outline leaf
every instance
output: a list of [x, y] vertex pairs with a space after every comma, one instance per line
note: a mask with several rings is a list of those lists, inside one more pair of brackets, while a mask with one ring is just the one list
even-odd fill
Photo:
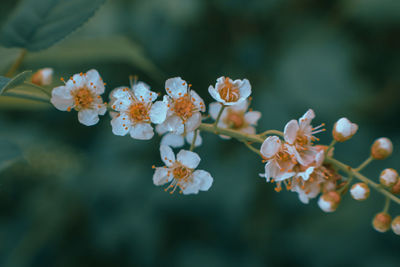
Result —
[[27, 65], [40, 61], [41, 65], [68, 64], [80, 64], [83, 62], [115, 62], [119, 63], [124, 62], [131, 64], [145, 72], [154, 79], [161, 80], [164, 76], [160, 70], [147, 58], [141, 47], [127, 38], [122, 36], [112, 36], [110, 37], [101, 37], [89, 39], [82, 39], [68, 40], [47, 50], [35, 53], [28, 53], [23, 63]]
[[17, 160], [22, 157], [22, 153], [19, 147], [15, 144], [10, 142], [3, 139], [0, 139], [0, 171], [4, 170], [7, 167], [13, 163]]
[[24, 48], [30, 51], [36, 51], [47, 48], [59, 41], [75, 30], [93, 16], [99, 7], [106, 0], [23, 0], [6, 23], [0, 32], [0, 43], [6, 47], [17, 47]]
[[10, 48], [0, 47], [0, 74], [3, 75], [7, 72], [16, 60], [17, 60], [21, 53], [21, 49], [19, 48]]
[[25, 71], [12, 78], [12, 79], [0, 76], [0, 95], [18, 97], [28, 99], [35, 100], [48, 103], [49, 101], [49, 93], [43, 88], [39, 86], [33, 84], [26, 81], [27, 78], [31, 76], [31, 71]]

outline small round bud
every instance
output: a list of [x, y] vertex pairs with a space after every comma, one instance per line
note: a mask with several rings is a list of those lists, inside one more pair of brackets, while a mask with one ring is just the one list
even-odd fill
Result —
[[398, 216], [394, 218], [391, 224], [392, 231], [397, 235], [400, 235], [400, 216]]
[[396, 184], [392, 186], [394, 187], [391, 188], [391, 192], [394, 194], [400, 194], [400, 178], [398, 178]]
[[376, 140], [375, 141], [371, 148], [371, 155], [374, 159], [381, 160], [385, 159], [386, 158], [392, 154], [393, 148], [392, 142], [387, 138], [380, 138]]
[[40, 86], [45, 85], [50, 85], [52, 81], [53, 71], [53, 69], [51, 68], [44, 68], [39, 70], [33, 74], [31, 79], [33, 83]]
[[391, 222], [391, 216], [388, 214], [384, 212], [383, 212], [376, 214], [373, 220], [372, 224], [374, 229], [379, 232], [385, 232], [389, 230]]
[[347, 118], [340, 118], [334, 125], [332, 133], [334, 139], [339, 142], [343, 142], [348, 140], [356, 133], [358, 129], [358, 125], [349, 121]]
[[398, 175], [397, 171], [391, 168], [386, 168], [388, 169], [383, 170], [380, 175], [380, 179], [379, 180], [381, 184], [387, 187], [391, 187], [395, 185], [397, 183], [398, 179]]
[[360, 201], [367, 199], [369, 197], [370, 191], [369, 187], [364, 183], [356, 183], [351, 187], [350, 192], [353, 199]]
[[331, 191], [324, 194], [319, 198], [318, 203], [319, 207], [325, 212], [334, 212], [337, 208], [339, 204], [341, 199], [340, 194], [335, 191]]

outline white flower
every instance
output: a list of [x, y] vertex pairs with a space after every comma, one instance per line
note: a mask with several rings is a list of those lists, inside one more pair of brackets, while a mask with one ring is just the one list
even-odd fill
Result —
[[348, 140], [356, 133], [358, 129], [358, 125], [349, 121], [347, 118], [341, 118], [335, 123], [334, 128], [332, 133], [335, 140], [339, 142], [343, 142]]
[[367, 184], [363, 183], [357, 183], [353, 185], [350, 190], [351, 196], [356, 200], [362, 201], [363, 200], [367, 199], [370, 193], [370, 190]]
[[168, 106], [167, 119], [156, 129], [158, 133], [171, 132], [179, 135], [191, 132], [198, 128], [201, 123], [202, 117], [201, 112], [205, 111], [204, 101], [202, 99], [194, 90], [191, 90], [189, 85], [179, 77], [171, 78], [166, 81], [165, 86], [168, 96], [167, 95]]
[[288, 153], [286, 145], [282, 143], [278, 136], [270, 136], [264, 141], [261, 147], [260, 151], [263, 156], [267, 162], [265, 166], [265, 173], [259, 175], [266, 178], [267, 183], [272, 178], [276, 181], [281, 181], [289, 178], [297, 174], [292, 170], [295, 164], [293, 156]]
[[[256, 132], [255, 125], [256, 127], [257, 123], [261, 116], [261, 113], [257, 111], [247, 111], [249, 104], [246, 99], [238, 104], [232, 105], [224, 109], [222, 113], [218, 122], [218, 127], [223, 128], [228, 128], [240, 131], [241, 132], [249, 134], [255, 134]], [[212, 119], [216, 120], [221, 109], [222, 105], [218, 102], [214, 102], [209, 105], [209, 113]], [[230, 139], [230, 137], [222, 136], [227, 139]]]
[[234, 81], [226, 76], [226, 78], [222, 76], [222, 77], [218, 78], [214, 88], [211, 84], [208, 89], [211, 96], [217, 101], [225, 105], [234, 105], [239, 103], [243, 101], [249, 97], [251, 93], [251, 85], [247, 79], [240, 80], [238, 79]]
[[[161, 141], [161, 145], [167, 145], [174, 148], [182, 147], [185, 143], [185, 139], [187, 143], [191, 145], [195, 136], [194, 131], [186, 134], [185, 136], [172, 133], [168, 133], [162, 137]], [[195, 147], [201, 146], [202, 142], [202, 138], [199, 130], [197, 130], [197, 134], [195, 142]]]
[[150, 91], [148, 86], [142, 82], [138, 82], [132, 86], [132, 90], [126, 87], [120, 87], [113, 90], [110, 95], [112, 103], [111, 105], [113, 109], [119, 112], [119, 114], [115, 115], [111, 121], [113, 134], [123, 136], [129, 132], [132, 138], [142, 140], [147, 140], [153, 138], [154, 132], [151, 123], [159, 124], [165, 121], [167, 110], [167, 101], [164, 96], [164, 101], [155, 101], [158, 95], [154, 92]]
[[311, 126], [311, 122], [315, 115], [313, 110], [309, 109], [298, 121], [294, 120], [289, 121], [286, 125], [284, 131], [284, 138], [288, 145], [288, 152], [294, 156], [300, 165], [307, 166], [314, 161], [317, 151], [312, 145], [312, 141], [319, 140], [313, 135], [319, 132], [324, 131], [324, 129], [320, 129], [324, 124], [314, 128]]
[[95, 125], [99, 120], [98, 115], [104, 115], [107, 109], [100, 95], [103, 94], [105, 89], [104, 84], [99, 74], [96, 70], [92, 69], [85, 73], [76, 74], [67, 81], [64, 86], [60, 86], [53, 89], [52, 92], [51, 103], [58, 109], [62, 111], [69, 111], [73, 108], [78, 111], [78, 118], [79, 122], [87, 126]]
[[213, 179], [209, 173], [203, 170], [195, 170], [200, 161], [200, 157], [196, 153], [186, 150], [180, 150], [175, 159], [174, 153], [170, 147], [165, 145], [161, 145], [160, 148], [161, 157], [166, 166], [162, 167], [155, 167], [155, 172], [153, 176], [153, 181], [155, 185], [162, 185], [167, 183], [171, 183], [165, 190], [171, 189], [172, 194], [178, 186], [183, 194], [196, 194], [200, 191], [208, 191], [213, 182]]
[[385, 186], [386, 187], [391, 187], [396, 184], [399, 176], [397, 171], [391, 168], [387, 168], [381, 172], [379, 180], [381, 184]]
[[49, 85], [52, 83], [52, 79], [53, 73], [54, 72], [52, 68], [44, 68], [39, 70], [33, 74], [31, 80], [33, 81], [31, 82], [40, 86], [45, 85]]

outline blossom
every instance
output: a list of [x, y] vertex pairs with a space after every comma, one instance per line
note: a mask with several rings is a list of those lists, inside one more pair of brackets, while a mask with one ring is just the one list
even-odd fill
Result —
[[334, 127], [332, 133], [335, 140], [339, 142], [343, 142], [348, 140], [356, 133], [358, 129], [358, 125], [349, 121], [347, 118], [340, 118], [334, 125]]
[[76, 74], [67, 81], [65, 85], [54, 88], [52, 91], [51, 103], [58, 109], [62, 111], [70, 111], [73, 107], [78, 113], [78, 118], [79, 122], [87, 126], [95, 125], [99, 120], [99, 115], [104, 115], [107, 109], [100, 95], [103, 94], [105, 89], [104, 84], [99, 74], [96, 70], [92, 69], [85, 73]]
[[211, 96], [217, 101], [225, 105], [234, 105], [239, 103], [243, 101], [249, 97], [251, 93], [251, 85], [247, 79], [240, 80], [238, 79], [234, 81], [227, 77], [223, 77], [218, 78], [214, 88], [211, 84], [208, 89]]
[[[255, 134], [256, 132], [255, 125], [256, 127], [257, 123], [261, 116], [261, 113], [257, 111], [248, 111], [249, 101], [245, 100], [239, 103], [225, 108], [222, 113], [219, 119], [217, 126], [221, 128], [228, 128], [240, 131], [241, 132], [249, 134]], [[212, 119], [216, 120], [221, 109], [222, 105], [218, 102], [214, 102], [209, 105], [209, 112]], [[228, 139], [231, 137], [222, 136]]]
[[156, 128], [157, 132], [161, 134], [167, 132], [172, 132], [179, 135], [191, 132], [198, 128], [201, 123], [202, 117], [201, 112], [205, 111], [204, 101], [202, 99], [194, 90], [191, 90], [189, 85], [179, 77], [167, 79], [165, 86], [168, 96], [166, 97], [168, 104], [168, 108], [167, 117], [165, 121]]
[[155, 101], [158, 95], [154, 92], [150, 91], [149, 86], [142, 82], [135, 83], [131, 89], [124, 87], [119, 87], [113, 90], [110, 94], [111, 104], [112, 108], [118, 112], [111, 121], [113, 134], [123, 136], [129, 132], [131, 137], [135, 139], [146, 140], [153, 138], [154, 132], [151, 123], [159, 124], [165, 121], [167, 110], [167, 101], [165, 97], [163, 101]]
[[382, 233], [387, 231], [390, 229], [391, 225], [392, 218], [391, 217], [388, 213], [384, 212], [379, 212], [381, 213], [376, 214], [372, 222], [373, 228], [377, 231]]
[[379, 178], [380, 183], [386, 187], [390, 187], [394, 186], [397, 182], [399, 176], [397, 171], [396, 170], [391, 168], [387, 168], [382, 171]]
[[[185, 143], [185, 141], [189, 144], [191, 145], [194, 139], [195, 135], [195, 131], [191, 131], [193, 132], [190, 132], [185, 135], [180, 135], [172, 133], [168, 133], [163, 136], [161, 140], [161, 144], [170, 146], [174, 148], [182, 147]], [[196, 147], [201, 146], [202, 142], [202, 138], [199, 130], [195, 130], [197, 131], [197, 135], [196, 137], [194, 146]]]
[[52, 79], [53, 73], [54, 72], [52, 68], [44, 68], [39, 70], [33, 74], [31, 79], [32, 83], [33, 83], [40, 86], [45, 85], [49, 85], [52, 83]]
[[393, 150], [393, 146], [391, 140], [387, 138], [383, 137], [376, 140], [374, 142], [371, 148], [371, 155], [374, 159], [381, 160], [385, 159], [386, 158], [392, 154]]
[[350, 193], [353, 198], [353, 199], [361, 201], [367, 199], [370, 193], [370, 190], [367, 184], [363, 183], [357, 183], [351, 186]]
[[284, 138], [286, 143], [288, 144], [287, 148], [290, 154], [295, 157], [299, 164], [306, 166], [310, 164], [314, 159], [316, 155], [317, 151], [313, 145], [312, 141], [319, 140], [313, 135], [319, 132], [324, 131], [324, 129], [320, 129], [324, 124], [314, 128], [311, 126], [311, 122], [315, 115], [312, 109], [309, 109], [298, 121], [294, 120], [289, 121], [286, 125], [284, 131]]
[[331, 191], [322, 195], [319, 199], [318, 202], [319, 207], [325, 212], [334, 212], [337, 208], [340, 202], [341, 198], [340, 194], [339, 193], [335, 191]]
[[160, 148], [161, 157], [166, 166], [162, 167], [155, 167], [155, 172], [153, 176], [153, 181], [155, 185], [163, 185], [167, 183], [170, 183], [165, 191], [171, 189], [170, 193], [172, 193], [179, 187], [182, 194], [196, 194], [200, 191], [208, 191], [213, 182], [212, 176], [207, 172], [203, 170], [195, 170], [201, 160], [197, 153], [186, 150], [181, 150], [176, 156], [170, 147], [165, 145], [161, 145]]
[[288, 151], [286, 145], [282, 143], [278, 136], [270, 136], [264, 141], [261, 147], [260, 152], [267, 162], [265, 166], [265, 173], [259, 176], [264, 177], [268, 183], [272, 177], [275, 181], [279, 181], [287, 179], [295, 175], [295, 172], [292, 170], [296, 162], [295, 162], [294, 158]]

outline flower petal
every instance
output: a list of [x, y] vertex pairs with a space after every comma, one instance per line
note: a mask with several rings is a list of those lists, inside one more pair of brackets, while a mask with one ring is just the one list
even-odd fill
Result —
[[284, 138], [286, 142], [292, 145], [295, 141], [297, 137], [297, 135], [299, 128], [298, 122], [295, 120], [290, 120], [286, 125], [284, 129]]
[[188, 132], [194, 131], [195, 130], [200, 126], [202, 119], [200, 112], [196, 112], [186, 121], [185, 126], [185, 130]]
[[67, 87], [64, 86], [55, 87], [52, 91], [51, 103], [59, 110], [64, 111], [68, 110], [68, 108], [73, 106], [74, 102], [72, 97], [71, 92]]
[[152, 123], [159, 124], [164, 122], [166, 118], [167, 112], [168, 106], [167, 108], [167, 103], [164, 101], [156, 101], [152, 106], [149, 113], [150, 119]]
[[86, 83], [87, 87], [97, 94], [99, 95], [103, 94], [105, 89], [104, 84], [97, 70], [93, 69], [90, 69], [92, 70], [87, 71], [85, 76], [86, 80]]
[[184, 145], [184, 138], [182, 135], [178, 135], [173, 133], [169, 133], [165, 135], [164, 135], [161, 140], [161, 145], [168, 145], [168, 146], [176, 148], [181, 147]]
[[280, 150], [281, 146], [281, 141], [278, 136], [271, 136], [267, 138], [266, 138], [261, 147], [260, 151], [264, 157], [268, 159], [271, 158]]
[[173, 115], [166, 119], [164, 123], [165, 123], [165, 126], [168, 131], [173, 132], [176, 134], [183, 134], [184, 130], [184, 125], [182, 120], [180, 117]]
[[238, 102], [238, 103], [243, 101], [249, 97], [251, 93], [251, 87], [250, 83], [247, 79], [243, 79], [239, 85], [239, 88], [240, 98]]
[[140, 123], [133, 125], [130, 131], [130, 136], [135, 139], [142, 140], [147, 140], [151, 139], [154, 135], [153, 127], [149, 124], [151, 123]]
[[244, 117], [246, 122], [249, 124], [253, 125], [257, 125], [258, 120], [261, 118], [261, 113], [257, 111], [251, 111], [246, 113], [245, 113]]
[[241, 102], [230, 106], [229, 108], [236, 111], [240, 112], [244, 112], [247, 111], [249, 102], [246, 99], [245, 101], [241, 101]]
[[202, 191], [207, 191], [212, 186], [213, 180], [212, 176], [207, 171], [201, 170], [196, 170], [193, 174], [193, 178], [194, 180], [198, 180], [200, 181], [199, 188]]
[[161, 145], [160, 148], [160, 152], [161, 158], [166, 165], [167, 166], [169, 167], [172, 166], [175, 161], [175, 155], [173, 151], [169, 146], [165, 145]]
[[225, 105], [225, 100], [223, 100], [220, 96], [218, 91], [214, 87], [210, 85], [208, 89], [209, 92], [212, 97], [217, 101], [221, 103], [224, 103]]
[[143, 82], [139, 82], [133, 86], [133, 92], [137, 99], [143, 102], [152, 102], [159, 96], [154, 92], [150, 91], [150, 87], [146, 84]]
[[166, 183], [171, 181], [172, 177], [171, 175], [168, 175], [169, 169], [167, 168], [162, 167], [157, 167], [153, 176], [153, 183], [158, 186]]
[[194, 90], [190, 90], [190, 93], [193, 104], [197, 107], [200, 111], [205, 112], [205, 105], [203, 100]]
[[171, 78], [166, 81], [165, 86], [166, 90], [168, 95], [175, 99], [180, 97], [187, 93], [187, 83], [180, 77], [174, 77], [176, 78]]
[[97, 124], [99, 120], [98, 112], [96, 110], [92, 109], [83, 109], [85, 110], [80, 110], [78, 113], [78, 118], [79, 122], [87, 126], [91, 126]]
[[198, 165], [201, 159], [200, 158], [197, 153], [191, 151], [185, 150], [180, 150], [180, 151], [177, 155], [177, 161], [178, 161], [188, 168], [195, 169]]
[[130, 131], [131, 127], [131, 123], [128, 116], [126, 114], [122, 113], [118, 116], [118, 115], [114, 117], [111, 121], [112, 130], [113, 134], [120, 136], [124, 136], [125, 135]]
[[[195, 142], [195, 147], [201, 146], [202, 142], [202, 138], [200, 134], [200, 132], [201, 131], [197, 130], [197, 136]], [[192, 132], [190, 132], [186, 134], [186, 141], [190, 144], [192, 144], [194, 137], [194, 131]]]
[[222, 107], [221, 103], [217, 102], [214, 102], [209, 105], [209, 111], [208, 111], [212, 119], [213, 118], [215, 121], [217, 117], [219, 112]]

